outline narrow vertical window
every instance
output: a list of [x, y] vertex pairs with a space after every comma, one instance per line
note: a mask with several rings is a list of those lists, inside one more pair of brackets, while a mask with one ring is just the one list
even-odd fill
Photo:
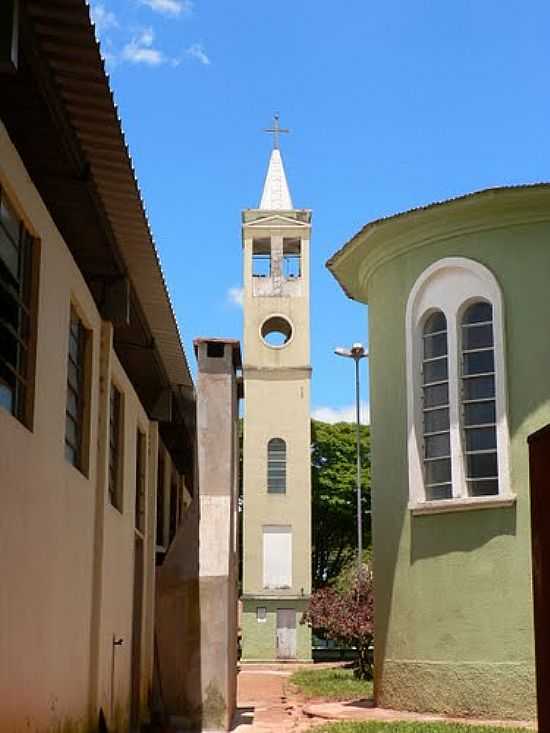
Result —
[[109, 496], [112, 505], [120, 511], [122, 511], [122, 492], [121, 469], [121, 448], [122, 396], [119, 390], [111, 383], [110, 398], [109, 448]]
[[71, 308], [68, 345], [67, 382], [66, 422], [65, 437], [65, 457], [70, 463], [80, 470], [84, 470], [85, 384], [85, 358], [88, 333], [79, 318], [75, 310]]
[[477, 302], [467, 308], [462, 319], [462, 418], [466, 479], [469, 496], [481, 496], [498, 494], [498, 471], [496, 425], [495, 370], [492, 304], [486, 302]]
[[423, 331], [422, 394], [423, 428], [423, 455], [424, 479], [426, 500], [435, 500], [452, 498], [449, 404], [447, 323], [444, 313], [438, 311], [429, 316], [425, 323]]
[[135, 496], [135, 529], [143, 534], [145, 529], [145, 509], [146, 463], [145, 459], [146, 451], [146, 436], [138, 429], [136, 433], [136, 473]]
[[286, 445], [285, 441], [279, 438], [273, 438], [268, 442], [267, 453], [267, 487], [268, 493], [286, 493]]
[[0, 405], [30, 428], [32, 421], [32, 399], [34, 372], [34, 356], [35, 308], [37, 286], [36, 277], [36, 244], [7, 199], [4, 192], [0, 190]]
[[176, 472], [173, 472], [171, 481], [170, 496], [169, 530], [169, 541], [172, 541], [176, 533], [177, 528], [178, 506], [178, 476]]
[[156, 528], [156, 542], [157, 546], [162, 547], [164, 546], [164, 526], [165, 494], [165, 468], [164, 457], [160, 451], [158, 457], [157, 482], [157, 505]]

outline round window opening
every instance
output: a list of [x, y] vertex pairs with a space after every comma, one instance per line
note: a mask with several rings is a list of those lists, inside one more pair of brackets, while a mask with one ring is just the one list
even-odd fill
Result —
[[288, 320], [281, 316], [272, 316], [262, 323], [261, 334], [264, 341], [268, 346], [275, 347], [281, 347], [287, 344], [291, 340], [292, 334], [292, 326]]

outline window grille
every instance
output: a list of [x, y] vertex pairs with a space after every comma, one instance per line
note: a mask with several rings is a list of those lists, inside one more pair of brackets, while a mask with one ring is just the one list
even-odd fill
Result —
[[268, 443], [267, 454], [267, 487], [268, 493], [286, 493], [286, 445], [285, 441], [279, 438], [273, 438]]
[[84, 467], [83, 450], [85, 403], [85, 360], [87, 337], [87, 332], [75, 310], [72, 307], [70, 319], [68, 347], [67, 378], [66, 426], [65, 433], [65, 454], [67, 461], [82, 471]]
[[469, 496], [481, 496], [498, 494], [498, 472], [496, 424], [495, 374], [493, 323], [493, 306], [487, 302], [477, 302], [467, 307], [462, 319], [462, 420], [466, 481]]
[[511, 488], [509, 462], [509, 436], [506, 388], [506, 365], [503, 340], [504, 314], [501, 290], [492, 272], [479, 263], [465, 258], [451, 257], [432, 263], [419, 277], [410, 292], [406, 312], [406, 333], [408, 428], [407, 438], [410, 508], [413, 513], [428, 513], [458, 510], [475, 506], [511, 506], [517, 500]]
[[32, 416], [32, 395], [34, 360], [35, 305], [37, 285], [36, 280], [36, 243], [11, 205], [4, 192], [0, 188], [0, 405], [26, 425], [31, 428]]
[[452, 492], [449, 404], [447, 321], [444, 314], [439, 311], [429, 316], [424, 326], [423, 333], [422, 394], [423, 430], [423, 459], [426, 500], [434, 500], [452, 498]]
[[110, 398], [110, 414], [109, 437], [109, 496], [112, 505], [120, 511], [122, 511], [121, 459], [121, 426], [122, 410], [121, 408], [122, 396], [119, 390], [111, 383]]
[[179, 478], [177, 474], [173, 473], [171, 481], [170, 494], [169, 532], [169, 541], [172, 541], [176, 533], [178, 521], [178, 482]]
[[136, 474], [135, 497], [135, 529], [144, 534], [145, 528], [145, 492], [146, 482], [146, 436], [138, 429], [136, 433]]
[[157, 481], [157, 503], [156, 532], [156, 542], [157, 546], [162, 547], [164, 546], [164, 522], [165, 500], [165, 469], [164, 456], [159, 452], [158, 458]]

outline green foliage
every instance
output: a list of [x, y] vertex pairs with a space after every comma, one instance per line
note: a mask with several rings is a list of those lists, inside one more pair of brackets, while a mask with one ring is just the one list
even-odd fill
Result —
[[[312, 571], [314, 588], [322, 587], [338, 576], [342, 569], [355, 554], [357, 545], [356, 502], [356, 425], [349, 423], [329, 424], [312, 419]], [[371, 541], [370, 524], [370, 515], [366, 513], [370, 508], [370, 431], [368, 426], [361, 426], [360, 435], [362, 479], [363, 531], [363, 546], [368, 547]]]
[[327, 700], [354, 700], [372, 697], [372, 682], [358, 679], [350, 669], [339, 667], [337, 668], [325, 668], [302, 670], [295, 672], [290, 678], [290, 682], [297, 687], [302, 695], [307, 699], [321, 698]]
[[526, 728], [508, 728], [451, 723], [427, 722], [385, 722], [371, 721], [369, 722], [350, 722], [332, 723], [316, 728], [316, 733], [525, 733]]
[[[356, 554], [344, 563], [337, 577], [332, 580], [330, 584], [331, 588], [340, 593], [346, 593], [350, 588], [355, 587], [357, 582], [358, 570], [358, 566]], [[370, 573], [372, 569], [372, 559], [373, 555], [371, 546], [363, 550], [362, 563], [362, 574]]]

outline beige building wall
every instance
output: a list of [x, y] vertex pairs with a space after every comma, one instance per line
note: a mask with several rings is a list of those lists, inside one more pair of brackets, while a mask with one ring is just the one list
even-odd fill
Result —
[[[291, 587], [276, 594], [294, 596], [309, 595], [311, 584], [311, 563], [310, 508], [308, 503], [310, 482], [310, 392], [309, 375], [297, 379], [288, 370], [286, 380], [280, 375], [263, 376], [259, 372], [246, 378], [245, 436], [244, 445], [246, 508], [244, 516], [244, 574], [243, 589], [245, 594], [264, 596], [262, 552], [262, 525], [290, 525], [292, 529], [292, 545], [293, 555]], [[279, 437], [285, 440], [287, 447], [287, 490], [285, 494], [267, 493], [267, 443], [273, 437]], [[276, 419], [268, 419], [271, 413]]]
[[[0, 576], [2, 580], [0, 612], [0, 733], [46, 733], [59, 730], [86, 731], [90, 719], [97, 722], [97, 710], [102, 707], [112, 731], [127, 730], [131, 672], [136, 461], [136, 431], [138, 427], [148, 436], [147, 501], [144, 546], [144, 575], [141, 668], [142, 699], [145, 703], [152, 681], [154, 556], [157, 426], [149, 421], [112, 348], [112, 326], [102, 322], [91, 295], [67, 247], [38, 194], [4, 128], [0, 122], [0, 183], [33, 235], [40, 240], [40, 254], [34, 416], [31, 430], [0, 408], [0, 490], [3, 502], [0, 517]], [[64, 460], [68, 330], [71, 306], [75, 307], [91, 334], [88, 419], [89, 429], [87, 470], [83, 473]], [[107, 484], [108, 394], [111, 379], [123, 394], [122, 512], [110, 505]], [[113, 638], [123, 641], [113, 648]]]
[[[310, 659], [311, 651], [309, 631], [298, 624], [311, 592], [311, 485], [310, 450], [310, 339], [309, 306], [310, 212], [302, 210], [275, 211], [258, 209], [245, 211], [243, 216], [244, 276], [244, 372], [245, 395], [243, 463], [244, 476], [243, 609], [242, 618], [243, 660], [268, 660], [278, 657], [277, 610], [296, 611], [296, 634], [294, 653], [295, 658]], [[263, 530], [266, 526], [291, 527], [292, 547], [292, 583], [287, 587], [269, 589], [264, 587]], [[286, 490], [284, 494], [267, 492], [267, 445], [271, 438], [282, 438], [286, 444]], [[267, 344], [262, 336], [262, 325], [271, 316], [283, 317], [291, 324], [292, 332], [285, 345], [273, 347]], [[301, 277], [287, 278], [284, 274], [282, 259], [284, 242], [300, 240]], [[269, 276], [259, 277], [253, 275], [253, 251], [257, 240], [268, 241], [271, 254], [271, 271]], [[265, 619], [256, 618], [258, 613], [265, 614]]]

